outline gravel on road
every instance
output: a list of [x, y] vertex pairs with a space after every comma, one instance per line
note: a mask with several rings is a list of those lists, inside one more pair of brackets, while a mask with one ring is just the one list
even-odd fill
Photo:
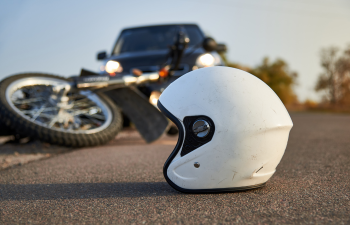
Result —
[[176, 191], [167, 184], [162, 174], [163, 164], [176, 144], [177, 138], [164, 137], [153, 144], [147, 145], [136, 135], [103, 146], [91, 148], [86, 148], [5, 170], [0, 171], [0, 224], [37, 223], [98, 224], [108, 223], [119, 224], [216, 224], [231, 224], [235, 223], [252, 224], [350, 224], [350, 115], [293, 113], [292, 118], [294, 123], [286, 152], [275, 174], [263, 188], [241, 192], [218, 194], [183, 194]]

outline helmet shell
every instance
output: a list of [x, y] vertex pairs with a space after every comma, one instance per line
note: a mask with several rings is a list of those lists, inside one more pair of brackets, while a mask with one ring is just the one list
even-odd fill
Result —
[[[271, 88], [258, 78], [244, 71], [227, 67], [208, 67], [190, 72], [176, 80], [164, 90], [158, 101], [159, 109], [175, 122], [180, 131], [177, 145], [164, 166], [164, 175], [169, 184], [176, 189], [183, 192], [197, 193], [204, 192], [222, 192], [248, 189], [263, 186], [274, 173], [285, 151], [290, 131], [293, 125], [292, 121], [284, 105]], [[203, 116], [212, 120], [214, 129], [211, 140], [186, 154], [182, 153], [185, 138], [193, 131], [183, 122], [188, 118], [197, 117]]]

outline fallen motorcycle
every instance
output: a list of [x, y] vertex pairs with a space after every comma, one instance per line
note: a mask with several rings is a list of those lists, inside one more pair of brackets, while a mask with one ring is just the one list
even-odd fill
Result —
[[[152, 92], [147, 95], [141, 91], [149, 84], [156, 84], [160, 86], [168, 85], [175, 79], [176, 73], [181, 66], [181, 59], [188, 54], [186, 52], [190, 39], [182, 26], [174, 26], [177, 30], [174, 44], [170, 46], [170, 50], [158, 70], [149, 72], [134, 68], [128, 73], [124, 73], [118, 76], [114, 71], [102, 75], [83, 70], [80, 76], [65, 78], [48, 74], [34, 73], [19, 74], [4, 79], [0, 84], [0, 121], [21, 136], [27, 136], [54, 144], [77, 147], [98, 145], [103, 144], [114, 138], [123, 126], [123, 113], [129, 119], [147, 142], [151, 142], [157, 139], [170, 127], [169, 122], [163, 114], [154, 106], [162, 90]], [[205, 37], [201, 43], [206, 52], [216, 51], [217, 46], [215, 41]], [[109, 63], [120, 64], [114, 60], [108, 60]], [[196, 50], [194, 46], [190, 53]], [[104, 58], [100, 53], [98, 58]]]

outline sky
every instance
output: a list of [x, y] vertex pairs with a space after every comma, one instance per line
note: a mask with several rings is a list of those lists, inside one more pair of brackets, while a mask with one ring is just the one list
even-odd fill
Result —
[[32, 72], [40, 72], [65, 76], [78, 75], [82, 67], [96, 72], [101, 64], [96, 59], [96, 53], [105, 50], [110, 53], [113, 45], [122, 28], [128, 27], [146, 25], [170, 23], [197, 23], [207, 35], [212, 37], [219, 43], [225, 43], [228, 48], [227, 56], [230, 61], [253, 67], [259, 64], [266, 55], [272, 60], [280, 58], [286, 61], [292, 70], [298, 73], [297, 85], [294, 89], [300, 101], [308, 99], [319, 101], [320, 95], [313, 90], [318, 76], [322, 71], [319, 56], [320, 50], [325, 47], [336, 46], [343, 49], [350, 44], [350, 0], [218, 0], [214, 1], [206, 0], [150, 0], [146, 1], [134, 0], [95, 1], [91, 0], [77, 1], [70, 0], [52, 1], [34, 0], [28, 1], [12, 0], [0, 2], [0, 79], [17, 73]]

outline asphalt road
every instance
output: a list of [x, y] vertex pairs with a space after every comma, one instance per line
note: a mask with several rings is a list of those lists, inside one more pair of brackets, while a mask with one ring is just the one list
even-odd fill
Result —
[[230, 224], [234, 223], [255, 224], [350, 224], [350, 115], [294, 113], [292, 117], [294, 124], [286, 152], [275, 174], [263, 188], [242, 192], [219, 194], [207, 194], [193, 195], [180, 193], [172, 189], [165, 181], [162, 174], [162, 166], [176, 143], [176, 138], [164, 138], [153, 144], [147, 145], [136, 135], [99, 147], [82, 149], [24, 165], [0, 171], [0, 224], [29, 223], [43, 223], [100, 224], [105, 223], [122, 224], [163, 224], [167, 223], [178, 224]]

